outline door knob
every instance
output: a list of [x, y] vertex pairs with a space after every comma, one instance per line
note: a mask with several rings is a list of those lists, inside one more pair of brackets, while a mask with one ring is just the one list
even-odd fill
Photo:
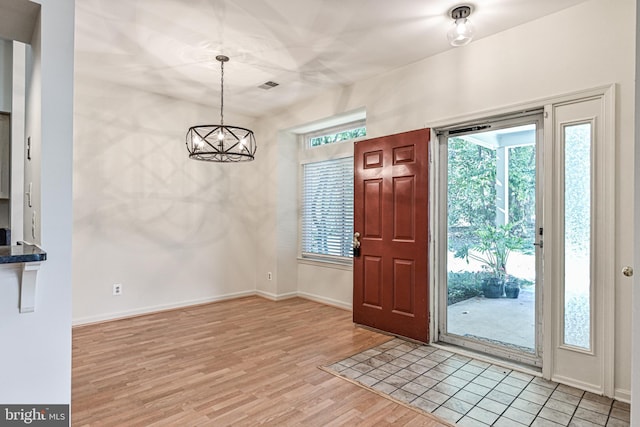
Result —
[[359, 232], [355, 232], [353, 236], [352, 246], [353, 248], [353, 256], [355, 257], [359, 257], [360, 255], [360, 245], [361, 245], [359, 240], [360, 234]]
[[629, 266], [627, 266], [622, 269], [623, 276], [624, 275], [627, 277], [632, 277], [634, 273], [633, 268]]

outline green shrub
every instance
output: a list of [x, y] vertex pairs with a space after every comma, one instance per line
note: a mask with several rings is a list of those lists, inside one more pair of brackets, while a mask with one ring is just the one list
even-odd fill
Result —
[[467, 299], [482, 295], [482, 280], [488, 276], [487, 273], [479, 272], [448, 272], [448, 285], [447, 304], [451, 305]]

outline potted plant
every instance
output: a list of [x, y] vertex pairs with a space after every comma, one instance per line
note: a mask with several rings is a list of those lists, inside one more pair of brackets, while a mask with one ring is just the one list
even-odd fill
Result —
[[516, 278], [509, 279], [509, 277], [508, 276], [504, 287], [505, 297], [507, 298], [511, 298], [515, 299], [518, 298], [520, 290], [519, 280]]
[[505, 279], [507, 274], [506, 269], [507, 262], [511, 251], [522, 249], [524, 244], [522, 237], [517, 236], [512, 230], [514, 224], [507, 224], [496, 226], [488, 225], [476, 231], [476, 235], [479, 241], [474, 245], [467, 245], [462, 247], [455, 253], [455, 257], [464, 258], [469, 262], [469, 259], [481, 262], [483, 269], [489, 273], [489, 277], [483, 281], [483, 293], [486, 298], [498, 298], [503, 296]]

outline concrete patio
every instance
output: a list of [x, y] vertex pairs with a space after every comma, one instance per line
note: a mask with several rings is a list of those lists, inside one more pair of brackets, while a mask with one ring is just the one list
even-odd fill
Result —
[[481, 297], [474, 297], [448, 306], [447, 330], [450, 333], [462, 336], [472, 336], [533, 350], [535, 346], [535, 294], [534, 289], [521, 289], [518, 299], [504, 298], [493, 299]]

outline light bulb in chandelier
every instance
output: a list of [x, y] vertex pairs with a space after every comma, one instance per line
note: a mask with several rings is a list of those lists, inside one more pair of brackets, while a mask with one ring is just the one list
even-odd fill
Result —
[[193, 132], [192, 137], [192, 145], [194, 149], [199, 150], [203, 148], [204, 146], [204, 141], [197, 133]]
[[221, 129], [218, 133], [217, 139], [221, 142], [224, 141], [225, 137], [224, 133]]
[[471, 6], [459, 6], [450, 11], [450, 16], [454, 21], [447, 34], [448, 41], [453, 47], [463, 46], [469, 43], [473, 38], [475, 29], [468, 17], [471, 13]]

